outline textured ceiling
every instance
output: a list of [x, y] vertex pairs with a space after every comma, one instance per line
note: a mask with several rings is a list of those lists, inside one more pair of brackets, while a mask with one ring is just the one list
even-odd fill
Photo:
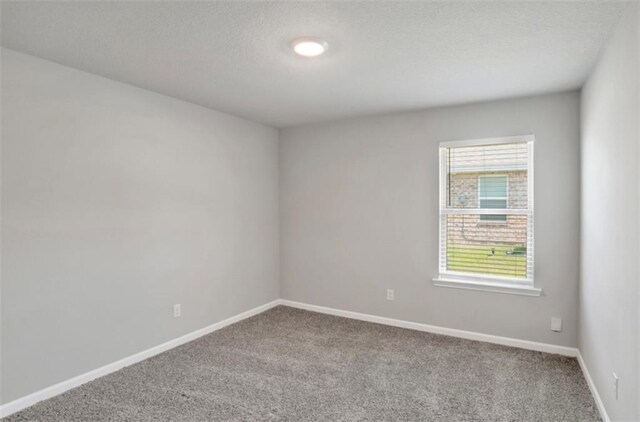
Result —
[[[352, 116], [518, 96], [577, 88], [583, 83], [601, 47], [627, 5], [619, 2], [251, 2], [239, 1], [219, 2], [2, 2], [2, 46], [226, 112], [279, 127]], [[293, 38], [306, 35], [324, 37], [330, 45], [327, 55], [308, 60], [293, 56], [288, 45]]]

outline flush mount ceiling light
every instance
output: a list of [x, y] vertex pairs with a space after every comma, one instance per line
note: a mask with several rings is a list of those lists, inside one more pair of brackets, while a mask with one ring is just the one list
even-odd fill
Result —
[[322, 54], [326, 51], [328, 47], [328, 43], [321, 39], [313, 37], [302, 37], [294, 39], [291, 45], [295, 53], [301, 56], [308, 57], [314, 57], [318, 56]]

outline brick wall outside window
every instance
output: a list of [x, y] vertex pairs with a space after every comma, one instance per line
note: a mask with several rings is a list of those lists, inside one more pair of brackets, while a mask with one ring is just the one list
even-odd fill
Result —
[[[521, 215], [508, 215], [506, 222], [498, 222], [480, 221], [479, 215], [448, 215], [447, 220], [447, 235], [450, 243], [462, 245], [472, 245], [483, 246], [490, 242], [516, 246], [526, 245], [527, 235], [527, 216]], [[450, 207], [461, 208], [478, 208], [478, 190], [479, 176], [492, 175], [508, 175], [508, 208], [515, 209], [522, 209], [527, 207], [527, 171], [504, 171], [499, 172], [454, 173], [449, 175], [450, 179], [449, 187]]]

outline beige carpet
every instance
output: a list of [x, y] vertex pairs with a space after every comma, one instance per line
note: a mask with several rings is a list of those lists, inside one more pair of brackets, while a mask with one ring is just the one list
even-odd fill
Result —
[[119, 421], [123, 420], [304, 421], [600, 421], [596, 408], [576, 359], [436, 335], [324, 315], [281, 306], [99, 379], [11, 416], [7, 420], [102, 420]]

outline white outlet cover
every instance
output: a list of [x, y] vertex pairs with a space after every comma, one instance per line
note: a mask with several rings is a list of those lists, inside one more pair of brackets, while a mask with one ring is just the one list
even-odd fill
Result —
[[394, 300], [394, 290], [392, 289], [387, 289], [387, 300]]
[[181, 316], [181, 305], [179, 304], [175, 304], [173, 310], [174, 308], [174, 318], [177, 318]]
[[562, 318], [556, 317], [552, 317], [551, 320], [551, 330], [555, 332], [561, 332], [562, 330]]

